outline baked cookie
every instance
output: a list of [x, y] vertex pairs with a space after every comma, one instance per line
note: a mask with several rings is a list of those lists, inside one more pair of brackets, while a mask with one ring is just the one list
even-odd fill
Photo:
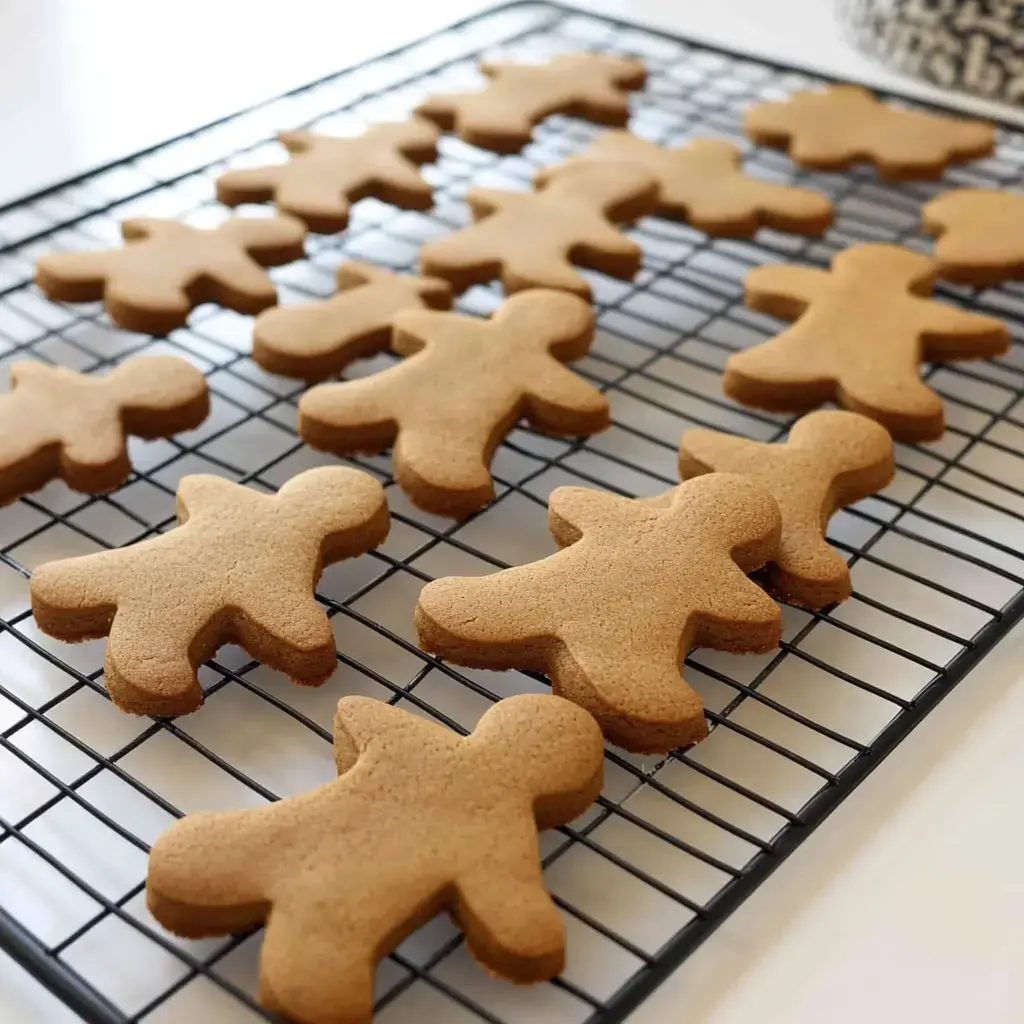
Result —
[[41, 258], [36, 265], [36, 283], [50, 299], [67, 302], [88, 302], [102, 299], [112, 320], [124, 329], [162, 336], [185, 324], [190, 310], [205, 302], [213, 302], [241, 313], [255, 314], [277, 302], [276, 289], [263, 268], [280, 265], [302, 257], [305, 227], [292, 217], [279, 216], [271, 218], [232, 218], [213, 230], [196, 228], [175, 221], [150, 218], [126, 220], [121, 227], [126, 244], [123, 249], [88, 252], [51, 253]]
[[[667, 148], [625, 131], [612, 131], [601, 134], [583, 153], [567, 162], [587, 161], [635, 163], [656, 176], [659, 191], [655, 214], [686, 222], [710, 235], [743, 237], [753, 235], [760, 226], [814, 236], [823, 233], [833, 221], [833, 206], [825, 195], [808, 189], [772, 183], [745, 174], [741, 169], [741, 151], [729, 142], [717, 139], [695, 139], [678, 148]], [[544, 182], [557, 168], [543, 168], [538, 175], [538, 181]]]
[[556, 56], [544, 64], [532, 65], [483, 61], [479, 68], [491, 80], [483, 91], [432, 96], [417, 108], [417, 113], [432, 121], [445, 131], [453, 131], [469, 143], [501, 153], [515, 153], [530, 141], [532, 127], [551, 114], [561, 113], [608, 125], [625, 125], [629, 117], [628, 92], [643, 87], [647, 72], [641, 62], [603, 54], [569, 54]]
[[477, 223], [425, 244], [420, 251], [423, 272], [449, 281], [458, 292], [499, 277], [508, 295], [529, 288], [554, 288], [590, 298], [590, 286], [571, 264], [587, 267], [623, 279], [631, 279], [641, 267], [642, 248], [614, 226], [643, 216], [655, 208], [659, 186], [653, 176], [638, 165], [583, 162], [560, 168], [535, 192], [514, 192], [472, 188], [466, 198]]
[[327, 300], [286, 307], [275, 307], [260, 314], [254, 323], [253, 360], [269, 372], [310, 381], [318, 381], [340, 373], [354, 360], [371, 356], [388, 348], [395, 315], [402, 310], [424, 308], [449, 309], [453, 300], [450, 285], [439, 279], [405, 276], [362, 262], [346, 262], [337, 269], [339, 294]]
[[665, 508], [581, 487], [560, 487], [551, 492], [548, 525], [561, 551], [545, 559], [480, 577], [451, 577], [426, 584], [414, 614], [421, 647], [455, 663], [472, 667], [528, 669], [548, 673], [554, 692], [580, 705], [595, 717], [608, 740], [634, 752], [661, 753], [702, 740], [707, 731], [701, 700], [680, 678], [681, 660], [698, 645], [732, 651], [761, 652], [776, 648], [781, 636], [780, 608], [746, 576], [776, 556], [781, 532], [780, 510], [768, 493], [745, 478], [716, 472], [677, 486]]
[[943, 400], [919, 378], [918, 363], [996, 356], [1007, 351], [1010, 337], [1002, 321], [929, 300], [938, 265], [927, 257], [894, 245], [864, 244], [851, 247], [834, 256], [831, 272], [809, 267], [773, 265], [756, 267], [746, 278], [746, 300], [749, 307], [795, 322], [793, 326], [760, 345], [729, 356], [722, 385], [727, 394], [746, 405], [777, 411], [806, 411], [831, 400], [881, 422], [896, 439], [910, 441], [937, 439], [944, 431]]
[[33, 614], [43, 633], [72, 642], [108, 636], [104, 676], [112, 700], [121, 709], [133, 714], [180, 715], [201, 706], [203, 695], [196, 668], [225, 643], [237, 643], [253, 656], [304, 685], [323, 683], [337, 667], [334, 637], [326, 612], [314, 599], [314, 587], [325, 565], [365, 552], [383, 542], [388, 532], [388, 510], [382, 486], [364, 472], [342, 467], [321, 467], [294, 476], [273, 496], [210, 475], [183, 476], [178, 488], [179, 528], [124, 548], [42, 564], [32, 575], [30, 587]]
[[446, 909], [464, 933], [469, 951], [490, 973], [522, 983], [547, 980], [563, 970], [565, 934], [561, 916], [544, 886], [537, 831], [572, 821], [594, 801], [601, 790], [603, 745], [597, 725], [583, 711], [552, 695], [511, 696], [489, 708], [468, 738], [385, 703], [354, 695], [340, 700], [335, 719], [335, 755], [340, 778], [315, 790], [255, 809], [191, 815], [171, 826], [152, 847], [147, 880], [147, 903], [154, 917], [173, 933], [191, 938], [223, 935], [266, 922], [260, 959], [260, 998], [266, 1009], [303, 1024], [368, 1024], [372, 1019], [375, 964], [425, 922]]
[[982, 122], [961, 120], [933, 113], [897, 108], [878, 101], [867, 89], [852, 85], [834, 85], [819, 91], [797, 92], [781, 102], [759, 103], [747, 109], [744, 128], [749, 137], [759, 144], [786, 149], [794, 161], [803, 166], [823, 170], [839, 170], [863, 160], [873, 162], [881, 178], [888, 180], [938, 179], [949, 163], [960, 163], [991, 154], [996, 140], [992, 126]]
[[229, 207], [245, 203], [272, 202], [282, 211], [298, 218], [313, 232], [328, 234], [339, 232], [347, 226], [350, 204], [371, 196], [401, 208], [425, 210], [432, 206], [432, 190], [417, 168], [435, 159], [439, 132], [435, 126], [417, 117], [402, 123], [374, 124], [358, 137], [335, 137], [304, 130], [282, 132], [278, 138], [291, 155], [288, 163], [228, 171], [217, 179], [217, 198]]
[[165, 437], [199, 426], [210, 412], [207, 385], [202, 373], [183, 359], [171, 356], [134, 356], [102, 377], [80, 374], [65, 368], [26, 361], [13, 363], [10, 370], [11, 392], [0, 397], [0, 505], [39, 489], [54, 478], [63, 479], [73, 490], [93, 494], [114, 490], [128, 479], [131, 469], [126, 446], [127, 434], [147, 438]]
[[392, 349], [407, 359], [376, 374], [355, 380], [315, 386], [299, 402], [299, 433], [310, 446], [338, 454], [379, 451], [394, 442], [395, 478], [414, 503], [428, 511], [462, 518], [495, 497], [489, 466], [494, 450], [521, 418], [547, 433], [570, 436], [598, 432], [609, 424], [608, 404], [602, 393], [561, 364], [586, 355], [594, 335], [594, 314], [586, 301], [563, 293], [535, 290], [516, 295], [504, 303], [489, 320], [425, 310], [406, 310], [395, 315]]
[[[790, 603], [816, 609], [844, 601], [852, 594], [849, 568], [845, 560], [824, 539], [828, 520], [837, 510], [878, 492], [890, 483], [895, 471], [892, 441], [887, 431], [876, 422], [852, 412], [822, 410], [805, 415], [792, 426], [786, 443], [767, 444], [712, 430], [696, 429], [683, 433], [679, 456], [680, 476], [685, 480], [702, 474], [724, 472], [741, 474], [767, 490], [777, 502], [782, 518], [781, 545], [763, 574], [771, 592]], [[671, 491], [655, 500], [663, 505], [671, 500]]]
[[947, 280], [983, 287], [1014, 279], [1024, 278], [1024, 194], [986, 189], [958, 189], [942, 194], [925, 205], [922, 210], [923, 228], [939, 237], [933, 253], [939, 264], [939, 275]]

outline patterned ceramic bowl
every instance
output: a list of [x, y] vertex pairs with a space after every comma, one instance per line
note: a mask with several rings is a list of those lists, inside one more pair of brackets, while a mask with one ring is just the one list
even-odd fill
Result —
[[946, 87], [966, 90], [990, 98], [1018, 104], [1024, 103], [1024, 3], [1013, 0], [838, 0], [840, 15], [855, 45], [891, 66]]

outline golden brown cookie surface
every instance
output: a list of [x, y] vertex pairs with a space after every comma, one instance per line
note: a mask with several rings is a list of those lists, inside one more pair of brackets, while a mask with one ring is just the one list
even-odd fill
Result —
[[197, 709], [204, 699], [195, 671], [224, 643], [237, 643], [252, 655], [306, 685], [323, 683], [336, 666], [334, 636], [324, 610], [314, 599], [314, 587], [325, 565], [366, 551], [384, 541], [388, 528], [388, 510], [382, 487], [364, 472], [341, 467], [322, 467], [294, 476], [273, 496], [210, 475], [183, 476], [178, 489], [179, 528], [127, 547], [44, 564], [34, 571], [30, 584], [33, 612], [42, 631], [71, 642], [109, 635], [104, 672], [110, 696], [121, 709], [136, 714], [178, 715]]
[[277, 302], [276, 289], [263, 267], [284, 264], [303, 256], [304, 225], [291, 217], [279, 216], [271, 218], [232, 218], [215, 229], [194, 228], [180, 222], [151, 218], [128, 220], [121, 225], [126, 244], [122, 249], [48, 254], [37, 262], [35, 281], [48, 297], [57, 301], [80, 302], [103, 300], [112, 320], [126, 329], [161, 336], [185, 324], [190, 310], [204, 302], [213, 302], [242, 313], [255, 314]]
[[782, 633], [779, 607], [745, 575], [764, 565], [777, 551], [781, 526], [779, 509], [768, 493], [742, 477], [717, 472], [675, 487], [665, 508], [581, 487], [556, 488], [549, 501], [549, 527], [561, 551], [545, 559], [480, 577], [452, 577], [428, 583], [421, 592], [415, 616], [421, 647], [457, 663], [473, 667], [531, 669], [549, 674], [554, 691], [593, 713], [609, 740], [633, 752], [663, 752], [704, 739], [707, 729], [700, 698], [680, 678], [681, 661], [694, 646], [753, 652], [774, 649]]
[[513, 192], [472, 188], [466, 197], [477, 223], [425, 244], [420, 251], [423, 272], [449, 281], [459, 293], [474, 284], [500, 278], [508, 295], [529, 288], [555, 288], [589, 298], [592, 290], [585, 278], [574, 269], [572, 263], [626, 279], [633, 277], [641, 266], [642, 248], [614, 226], [653, 211], [657, 195], [657, 182], [649, 172], [635, 165], [579, 162], [552, 172], [537, 192]]
[[488, 320], [425, 310], [403, 311], [396, 316], [392, 348], [407, 359], [381, 372], [356, 380], [320, 385], [307, 392], [299, 402], [299, 432], [307, 444], [339, 454], [379, 450], [394, 442], [393, 459], [398, 482], [416, 504], [431, 512], [461, 517], [489, 502], [495, 494], [488, 466], [495, 448], [521, 418], [551, 434], [590, 434], [608, 426], [608, 404], [602, 393], [561, 364], [587, 354], [594, 333], [593, 310], [581, 299], [559, 292], [529, 291], [512, 297]]
[[154, 917], [172, 932], [188, 937], [222, 935], [267, 921], [260, 958], [260, 998], [267, 1008], [301, 1024], [368, 1024], [372, 1018], [374, 969], [408, 934], [445, 909], [464, 932], [470, 953], [490, 972], [524, 984], [557, 976], [564, 963], [565, 932], [561, 917], [544, 886], [537, 832], [572, 820], [586, 809], [601, 789], [603, 748], [599, 728], [585, 712], [554, 696], [529, 694], [510, 697], [489, 708], [468, 738], [382, 702], [354, 695], [340, 700], [335, 719], [335, 754], [340, 778], [315, 790], [253, 810], [194, 814], [170, 827], [153, 846], [147, 880], [147, 902]]
[[452, 299], [450, 286], [440, 279], [404, 276], [366, 263], [350, 262], [340, 265], [337, 274], [339, 294], [327, 300], [286, 307], [275, 307], [260, 314], [254, 323], [253, 360], [270, 372], [311, 381], [321, 380], [341, 372], [350, 362], [388, 349], [394, 318], [401, 310], [423, 308], [448, 309]]
[[[742, 172], [740, 149], [728, 142], [717, 139], [695, 139], [678, 148], [667, 148], [625, 131], [614, 131], [601, 134], [580, 156], [569, 161], [631, 162], [643, 167], [657, 178], [660, 195], [654, 213], [684, 221], [711, 235], [750, 236], [761, 226], [813, 235], [822, 233], [832, 223], [833, 211], [831, 201], [823, 194], [807, 189], [764, 181]], [[551, 175], [552, 169], [546, 167], [537, 177], [541, 182]]]
[[272, 201], [282, 211], [301, 219], [311, 231], [328, 234], [338, 232], [347, 227], [350, 203], [371, 196], [400, 207], [410, 209], [430, 209], [433, 193], [417, 167], [435, 159], [439, 132], [435, 126], [417, 117], [403, 123], [384, 123], [371, 126], [363, 134], [353, 137], [334, 137], [305, 130], [287, 131], [278, 137], [291, 156], [284, 164], [228, 171], [217, 179], [217, 198], [227, 205]]
[[746, 405], [778, 411], [806, 411], [830, 400], [881, 422], [897, 440], [929, 440], [941, 436], [945, 428], [942, 399], [919, 378], [919, 363], [991, 356], [1005, 352], [1010, 338], [1003, 322], [929, 299], [938, 265], [926, 256], [893, 245], [865, 244], [850, 247], [834, 257], [830, 271], [801, 266], [758, 266], [745, 279], [748, 306], [796, 323], [770, 340], [729, 357], [722, 386], [727, 394]]
[[779, 548], [765, 572], [771, 591], [784, 599], [806, 607], [819, 608], [846, 600], [852, 592], [848, 563], [825, 540], [826, 523], [837, 510], [873, 494], [889, 484], [894, 474], [893, 442], [885, 429], [866, 417], [843, 411], [822, 410], [804, 416], [792, 426], [786, 443], [767, 444], [711, 430], [698, 429], [684, 432], [679, 453], [680, 475], [684, 480], [710, 472], [738, 473], [765, 488], [778, 503], [782, 518], [782, 534]]
[[503, 153], [515, 153], [530, 141], [532, 127], [550, 114], [562, 113], [587, 119], [601, 124], [624, 125], [629, 117], [628, 91], [642, 88], [647, 74], [641, 62], [603, 54], [567, 54], [556, 56], [545, 64], [533, 65], [482, 61], [481, 70], [491, 81], [483, 91], [432, 96], [416, 110], [446, 131], [454, 131], [468, 143]]
[[900, 109], [878, 101], [867, 89], [852, 85], [834, 85], [819, 91], [797, 92], [781, 102], [760, 103], [750, 107], [745, 114], [745, 131], [757, 143], [787, 149], [794, 161], [804, 166], [824, 170], [842, 169], [859, 160], [873, 161], [881, 177], [890, 180], [939, 178], [947, 165], [989, 155], [994, 148], [994, 131], [991, 125], [921, 111]]
[[171, 356], [135, 356], [100, 378], [34, 362], [15, 362], [10, 369], [12, 391], [0, 397], [0, 503], [8, 503], [43, 486], [52, 479], [61, 478], [74, 490], [92, 494], [113, 490], [126, 481], [131, 471], [126, 445], [127, 434], [147, 438], [164, 437], [200, 426], [210, 410], [205, 377], [187, 361]]
[[933, 253], [939, 264], [939, 275], [945, 279], [981, 287], [1024, 277], [1024, 194], [989, 189], [957, 189], [942, 194], [925, 205], [922, 211], [923, 229], [939, 236]]

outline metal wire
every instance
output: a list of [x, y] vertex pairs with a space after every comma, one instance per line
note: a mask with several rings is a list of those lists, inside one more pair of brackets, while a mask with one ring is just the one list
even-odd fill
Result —
[[[634, 129], [668, 145], [708, 133], [743, 143], [738, 117], [745, 104], [820, 81], [806, 75], [550, 5], [530, 3], [479, 16], [414, 45], [0, 211], [0, 362], [29, 357], [93, 372], [141, 351], [175, 351], [204, 369], [213, 395], [212, 417], [198, 432], [133, 449], [134, 477], [115, 495], [86, 499], [56, 483], [0, 512], [0, 773], [14, 782], [0, 796], [0, 947], [90, 1023], [216, 1018], [228, 1008], [264, 1020], [254, 994], [255, 937], [185, 944], [161, 932], [142, 907], [146, 850], [160, 828], [189, 809], [271, 801], [330, 773], [329, 707], [345, 692], [369, 692], [465, 732], [490, 700], [545, 684], [541, 677], [461, 671], [417, 650], [408, 626], [417, 588], [440, 573], [489, 570], [545, 553], [545, 496], [560, 482], [578, 482], [631, 494], [651, 494], [675, 483], [675, 452], [681, 430], [701, 424], [772, 441], [786, 436], [787, 418], [740, 409], [722, 395], [718, 379], [727, 354], [772, 335], [779, 324], [742, 306], [742, 278], [755, 264], [788, 260], [824, 265], [846, 243], [878, 239], [923, 248], [916, 211], [939, 184], [883, 185], [863, 167], [841, 175], [795, 173], [780, 153], [751, 153], [753, 172], [826, 190], [837, 204], [837, 224], [819, 241], [762, 231], [752, 240], [711, 240], [684, 226], [648, 217], [632, 231], [645, 248], [645, 269], [632, 284], [592, 275], [601, 330], [591, 355], [576, 368], [610, 395], [614, 427], [595, 438], [563, 441], [517, 429], [495, 457], [498, 499], [463, 523], [450, 523], [416, 511], [393, 485], [387, 457], [352, 460], [387, 485], [396, 529], [382, 550], [328, 571], [317, 594], [339, 629], [339, 673], [320, 692], [292, 689], [232, 648], [204, 668], [205, 709], [178, 721], [128, 719], [105, 702], [100, 647], [56, 645], [34, 630], [24, 582], [36, 563], [63, 554], [127, 544], [172, 526], [175, 482], [184, 472], [207, 471], [271, 490], [304, 467], [330, 459], [304, 449], [293, 430], [300, 385], [263, 374], [249, 359], [250, 320], [207, 307], [163, 342], [114, 330], [98, 306], [59, 307], [45, 302], [30, 283], [34, 258], [54, 248], [91, 248], [116, 238], [118, 219], [140, 212], [206, 222], [217, 213], [211, 184], [226, 162], [258, 163], [275, 131], [305, 123], [325, 130], [406, 111], [425, 92], [467, 86], [480, 53], [532, 60], [560, 50], [599, 49], [640, 55], [652, 74], [634, 106]], [[947, 401], [950, 427], [942, 442], [898, 449], [899, 477], [888, 491], [835, 517], [829, 536], [852, 565], [856, 593], [843, 607], [816, 613], [788, 609], [782, 650], [759, 659], [695, 652], [685, 671], [705, 699], [712, 734], [704, 744], [657, 760], [608, 751], [606, 790], [590, 814], [544, 838], [547, 879], [570, 928], [570, 968], [552, 984], [514, 991], [469, 968], [459, 934], [436, 921], [403, 945], [378, 974], [379, 1020], [519, 1020], [619, 1022], [781, 862], [1024, 614], [1022, 414], [1024, 287], [1010, 285], [977, 294], [943, 285], [942, 298], [1006, 318], [1016, 343], [1003, 360], [929, 368], [927, 378]], [[435, 168], [436, 209], [414, 214], [364, 200], [344, 236], [311, 240], [306, 261], [274, 272], [286, 302], [329, 295], [336, 263], [356, 256], [411, 271], [420, 242], [466, 222], [462, 197], [468, 184], [525, 188], [535, 170], [583, 147], [596, 129], [554, 116], [520, 156], [499, 158], [446, 138]], [[1006, 129], [997, 157], [949, 172], [947, 182], [1001, 187], [1024, 180], [1024, 137]], [[485, 314], [501, 300], [495, 289], [474, 288], [459, 301], [463, 311]], [[362, 374], [389, 362], [386, 355], [354, 369]]]

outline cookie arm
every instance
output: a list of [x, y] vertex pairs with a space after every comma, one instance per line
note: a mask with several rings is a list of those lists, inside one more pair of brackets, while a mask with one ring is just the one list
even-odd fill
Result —
[[116, 250], [107, 251], [50, 253], [42, 257], [36, 264], [35, 282], [48, 298], [56, 301], [75, 302], [97, 301], [103, 298], [107, 278], [117, 264]]
[[218, 200], [228, 206], [235, 206], [245, 203], [255, 203], [272, 201], [282, 177], [284, 165], [267, 165], [254, 168], [239, 169], [226, 172], [216, 179], [216, 195]]
[[151, 851], [147, 877], [147, 904], [154, 917], [174, 934], [192, 938], [227, 934], [263, 922], [269, 910], [269, 902], [262, 877], [274, 850], [272, 839], [276, 814], [271, 807], [225, 813], [202, 813], [191, 815], [175, 823], [160, 836]]
[[563, 486], [551, 492], [548, 505], [548, 529], [560, 547], [565, 547], [574, 543], [590, 529], [598, 526], [608, 519], [631, 514], [642, 519], [644, 515], [643, 506], [625, 497], [585, 487]]
[[515, 603], [518, 594], [529, 595], [535, 587], [544, 587], [537, 579], [539, 567], [550, 566], [556, 555], [537, 563], [512, 568], [481, 577], [448, 577], [428, 583], [420, 593], [414, 617], [421, 648], [463, 665], [490, 668], [543, 668], [546, 662], [545, 644], [554, 632], [556, 618], [542, 600], [525, 600]]
[[829, 284], [829, 275], [824, 271], [811, 267], [780, 265], [769, 265], [755, 268], [748, 273], [744, 282], [746, 303], [749, 307], [783, 319], [795, 320], [815, 301], [825, 294]]
[[758, 443], [745, 438], [709, 429], [693, 429], [685, 432], [681, 439], [679, 453], [679, 470], [681, 479], [686, 480], [700, 475], [718, 470], [728, 471], [734, 459], [743, 455]]
[[466, 227], [449, 235], [428, 242], [420, 248], [420, 262], [424, 274], [441, 278], [449, 282], [457, 292], [462, 291], [474, 284], [489, 281], [501, 273], [502, 261], [491, 225], [485, 222]]
[[951, 305], [925, 300], [922, 306], [922, 337], [925, 359], [939, 361], [995, 356], [1003, 354], [1008, 350], [1010, 338], [1006, 325], [998, 319], [965, 311]]

